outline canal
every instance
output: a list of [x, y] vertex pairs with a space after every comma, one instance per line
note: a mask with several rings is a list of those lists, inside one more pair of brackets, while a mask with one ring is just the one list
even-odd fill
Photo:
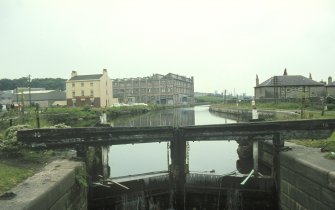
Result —
[[[109, 156], [110, 176], [114, 178], [146, 173], [168, 171], [168, 166], [171, 162], [170, 157], [169, 144], [165, 142], [163, 143], [151, 143], [128, 145], [115, 145], [109, 148]], [[159, 126], [180, 126], [203, 125], [215, 124], [236, 123], [236, 121], [221, 117], [209, 111], [209, 106], [194, 106], [196, 107], [170, 109], [153, 112], [138, 116], [129, 116], [117, 118], [116, 120], [112, 121], [112, 125], [116, 127]], [[199, 173], [215, 174], [219, 175], [229, 173], [236, 170], [236, 163], [238, 156], [236, 151], [238, 144], [234, 141], [197, 141], [188, 143], [188, 156], [187, 160], [190, 172]]]

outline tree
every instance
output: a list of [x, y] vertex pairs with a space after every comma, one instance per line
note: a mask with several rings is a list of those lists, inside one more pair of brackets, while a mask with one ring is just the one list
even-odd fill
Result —
[[[37, 79], [32, 79], [31, 82], [30, 87], [33, 88], [44, 88], [48, 90], [54, 90], [58, 89], [61, 90], [65, 90], [65, 85], [66, 79], [56, 78], [35, 78]], [[1, 91], [6, 90], [13, 90], [17, 88], [15, 87], [28, 87], [29, 85], [28, 77], [22, 77], [22, 78], [10, 80], [11, 79], [1, 79], [0, 82], [0, 89]]]

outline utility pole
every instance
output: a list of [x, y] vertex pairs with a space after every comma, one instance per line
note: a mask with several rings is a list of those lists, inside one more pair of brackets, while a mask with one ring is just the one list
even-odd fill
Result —
[[278, 102], [278, 93], [277, 84], [278, 86], [277, 82], [278, 84], [277, 78], [278, 77], [274, 76], [273, 81], [274, 85], [273, 83], [274, 87], [274, 95], [273, 93], [274, 99], [274, 103], [277, 104]]
[[19, 104], [18, 91], [18, 87], [16, 85], [16, 100], [17, 104]]
[[226, 104], [226, 92], [227, 90], [225, 88], [224, 93], [224, 104]]
[[31, 107], [31, 76], [29, 73], [28, 78], [28, 85], [29, 99], [29, 104]]

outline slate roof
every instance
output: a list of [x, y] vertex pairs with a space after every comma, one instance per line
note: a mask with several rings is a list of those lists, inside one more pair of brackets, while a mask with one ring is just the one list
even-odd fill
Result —
[[96, 80], [100, 79], [103, 75], [104, 74], [95, 74], [91, 75], [78, 75], [73, 77], [69, 79], [69, 81], [80, 80]]
[[325, 85], [328, 86], [335, 86], [335, 81], [332, 82], [332, 83]]
[[[324, 86], [324, 84], [317, 82], [313, 80], [300, 75], [284, 75], [282, 76], [275, 76], [270, 78], [257, 86], [258, 87], [273, 87], [274, 85], [275, 82], [276, 84], [276, 86]], [[276, 82], [273, 81], [277, 80], [276, 81]]]

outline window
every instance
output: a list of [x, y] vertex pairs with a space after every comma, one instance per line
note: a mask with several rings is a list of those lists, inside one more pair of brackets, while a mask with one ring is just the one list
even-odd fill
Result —
[[84, 94], [84, 90], [81, 91], [81, 96], [82, 96], [86, 95]]
[[93, 87], [93, 82], [90, 82], [90, 86]]
[[94, 95], [94, 91], [92, 89], [90, 92], [90, 96], [93, 97]]
[[81, 87], [84, 87], [84, 82], [81, 82]]
[[72, 97], [75, 97], [75, 91], [72, 92]]
[[73, 87], [75, 87], [75, 83], [73, 81], [72, 86]]

